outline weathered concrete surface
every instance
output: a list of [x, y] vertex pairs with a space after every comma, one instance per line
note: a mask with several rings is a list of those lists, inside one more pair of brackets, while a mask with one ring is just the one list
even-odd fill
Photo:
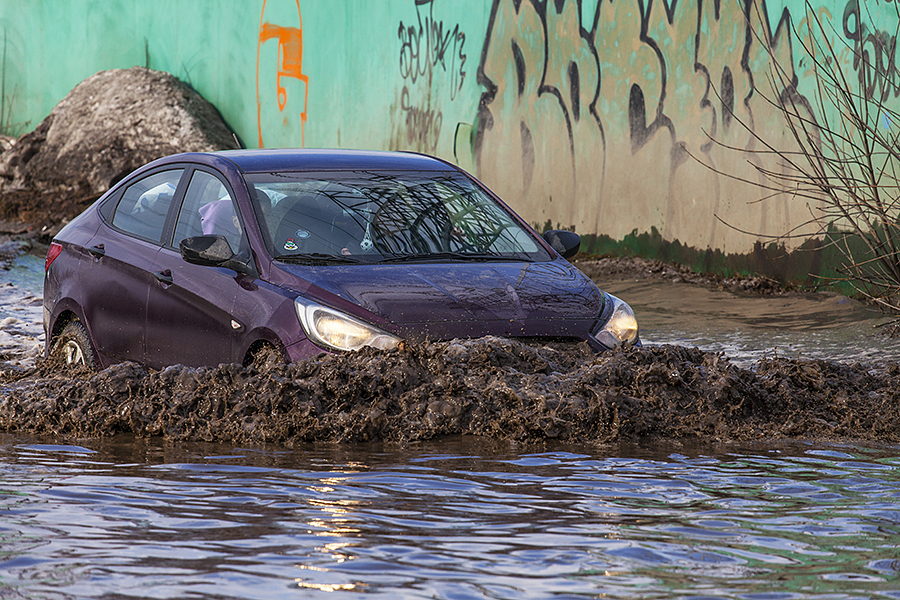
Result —
[[80, 83], [59, 103], [36, 129], [13, 143], [5, 142], [0, 147], [11, 146], [0, 154], [0, 220], [37, 225], [47, 225], [76, 215], [89, 203], [134, 169], [157, 158], [177, 152], [218, 150], [238, 147], [235, 138], [215, 108], [189, 87], [170, 74], [138, 67], [99, 72]]

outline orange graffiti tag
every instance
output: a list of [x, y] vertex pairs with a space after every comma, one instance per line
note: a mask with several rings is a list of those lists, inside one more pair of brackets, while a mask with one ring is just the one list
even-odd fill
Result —
[[262, 132], [261, 111], [261, 103], [259, 93], [260, 79], [260, 49], [265, 42], [272, 40], [278, 40], [278, 46], [276, 80], [277, 103], [279, 111], [283, 112], [287, 104], [287, 90], [281, 81], [284, 76], [302, 81], [305, 85], [305, 89], [303, 109], [300, 114], [301, 122], [301, 143], [305, 146], [305, 126], [307, 119], [308, 91], [309, 82], [308, 77], [302, 71], [303, 40], [302, 31], [302, 21], [300, 14], [299, 0], [296, 0], [297, 6], [297, 15], [300, 22], [300, 27], [284, 27], [264, 21], [267, 0], [264, 0], [260, 22], [257, 59], [257, 107], [259, 142], [259, 148], [264, 147]]

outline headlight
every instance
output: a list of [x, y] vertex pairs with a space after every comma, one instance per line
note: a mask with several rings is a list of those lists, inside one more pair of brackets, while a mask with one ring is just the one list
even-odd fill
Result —
[[396, 348], [401, 340], [397, 337], [390, 334], [347, 314], [318, 304], [299, 296], [295, 301], [296, 312], [303, 328], [310, 340], [322, 346], [332, 349], [344, 351], [355, 351], [367, 346], [384, 350]]
[[622, 345], [633, 345], [637, 342], [639, 334], [638, 324], [633, 312], [629, 305], [614, 296], [607, 294], [608, 299], [612, 302], [614, 308], [611, 316], [604, 325], [594, 336], [599, 342], [608, 348], [612, 348]]

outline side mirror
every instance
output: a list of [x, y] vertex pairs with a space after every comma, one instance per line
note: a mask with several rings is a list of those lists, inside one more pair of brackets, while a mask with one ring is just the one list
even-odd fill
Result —
[[564, 258], [568, 259], [576, 255], [580, 248], [580, 244], [581, 240], [579, 235], [571, 231], [557, 230], [549, 230], [544, 233], [543, 237], [548, 244]]
[[179, 245], [182, 258], [187, 262], [198, 265], [229, 268], [239, 273], [253, 274], [253, 270], [248, 263], [234, 253], [230, 245], [223, 235], [201, 235], [183, 239]]

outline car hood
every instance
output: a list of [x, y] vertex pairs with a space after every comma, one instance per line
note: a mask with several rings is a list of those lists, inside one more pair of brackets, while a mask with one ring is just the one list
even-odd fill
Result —
[[[327, 294], [333, 294], [385, 319], [396, 326], [395, 331], [408, 335], [420, 334], [435, 339], [479, 336], [483, 335], [585, 337], [603, 308], [604, 296], [590, 280], [565, 260], [540, 262], [361, 265], [339, 265], [315, 266], [279, 264], [280, 269], [300, 280], [291, 285], [305, 294], [327, 302]], [[316, 288], [326, 292], [323, 298]]]

